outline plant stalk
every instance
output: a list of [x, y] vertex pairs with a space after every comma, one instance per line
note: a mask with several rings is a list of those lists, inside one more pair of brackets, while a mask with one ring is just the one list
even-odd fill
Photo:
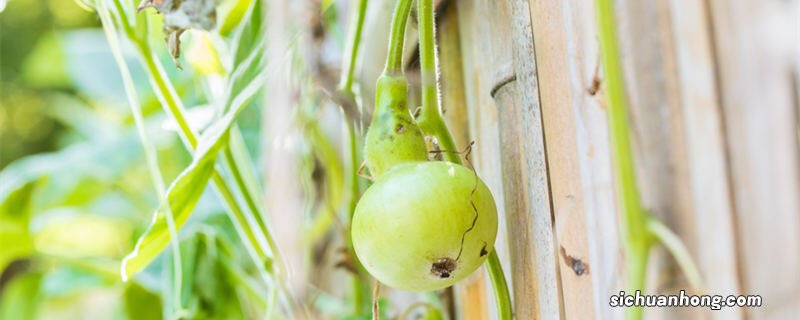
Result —
[[[356, 106], [355, 94], [353, 88], [355, 68], [358, 60], [359, 49], [362, 36], [367, 6], [367, 0], [358, 0], [349, 31], [346, 58], [343, 62], [343, 71], [338, 90], [351, 106]], [[359, 119], [350, 119], [347, 112], [344, 112], [349, 145], [350, 175], [348, 183], [350, 191], [349, 200], [347, 209], [349, 220], [351, 222], [360, 196], [358, 173], [359, 168], [358, 145], [355, 123]], [[362, 282], [363, 268], [352, 246], [352, 242], [349, 231], [347, 237], [347, 249], [356, 266], [356, 271], [352, 276], [351, 282], [352, 298], [352, 309], [353, 315], [359, 315], [367, 302], [365, 292], [365, 287]]]
[[[604, 89], [610, 134], [610, 140], [615, 191], [618, 205], [621, 211], [621, 228], [623, 232], [625, 259], [627, 267], [627, 286], [628, 294], [633, 294], [638, 290], [644, 292], [646, 285], [646, 272], [650, 248], [658, 241], [665, 245], [681, 267], [693, 287], [700, 288], [700, 275], [687, 249], [676, 235], [643, 208], [637, 186], [632, 149], [629, 134], [626, 94], [617, 38], [613, 4], [613, 0], [596, 0], [597, 18], [600, 49], [605, 80]], [[640, 306], [627, 309], [626, 318], [630, 320], [638, 320], [643, 318], [643, 310]]]
[[[615, 191], [617, 198], [617, 204], [621, 213], [621, 222], [624, 242], [623, 246], [626, 258], [627, 272], [627, 288], [629, 295], [638, 290], [644, 292], [645, 288], [647, 261], [652, 242], [645, 225], [646, 213], [642, 207], [635, 176], [632, 149], [630, 142], [627, 109], [627, 105], [618, 46], [613, 5], [611, 0], [597, 0], [596, 4], [600, 49], [605, 80], [604, 93], [608, 117], [608, 124], [610, 132], [610, 141]], [[627, 309], [626, 318], [632, 320], [641, 319], [643, 310], [637, 307]]]
[[392, 20], [391, 27], [387, 60], [383, 74], [398, 75], [403, 74], [403, 69], [402, 62], [405, 37], [405, 31], [413, 0], [398, 0], [394, 12]]

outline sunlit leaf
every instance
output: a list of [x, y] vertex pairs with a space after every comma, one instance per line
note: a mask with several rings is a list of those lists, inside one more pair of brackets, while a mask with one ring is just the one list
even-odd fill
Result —
[[[167, 201], [175, 221], [176, 227], [180, 228], [188, 219], [194, 207], [205, 189], [213, 170], [216, 153], [221, 146], [221, 142], [207, 147], [205, 152], [199, 152], [193, 163], [179, 175], [167, 191]], [[122, 277], [125, 281], [145, 267], [160, 254], [169, 243], [170, 235], [167, 220], [166, 208], [161, 207], [154, 214], [154, 218], [150, 226], [139, 239], [133, 252], [127, 255], [122, 263], [121, 270]]]
[[0, 252], [0, 274], [4, 270], [9, 263], [16, 259], [33, 253], [33, 241], [29, 231], [29, 225], [31, 213], [31, 201], [34, 190], [38, 184], [38, 180], [34, 180], [26, 183], [15, 189], [10, 191], [6, 196], [0, 196], [0, 242], [4, 248]]
[[218, 32], [222, 36], [227, 36], [238, 26], [245, 15], [253, 0], [233, 0], [228, 2], [229, 4], [232, 3], [227, 10], [227, 14], [224, 15], [223, 23], [221, 25]]
[[148, 290], [137, 284], [132, 282], [127, 285], [123, 294], [124, 296], [124, 309], [128, 319], [131, 320], [158, 320], [162, 319], [162, 302], [160, 296]]
[[35, 86], [44, 87], [66, 87], [71, 83], [66, 71], [65, 55], [62, 48], [61, 37], [55, 34], [49, 34], [40, 38], [33, 49], [22, 64], [22, 77], [26, 82]]
[[191, 38], [190, 48], [187, 52], [186, 57], [193, 70], [202, 75], [222, 74], [224, 72], [219, 55], [208, 36], [206, 32], [190, 32]]
[[78, 208], [59, 208], [42, 213], [36, 217], [32, 223], [32, 227], [34, 235], [34, 243], [37, 251], [52, 256], [70, 258], [97, 257], [119, 258], [129, 247], [133, 231], [129, 223], [120, 219], [82, 213]]
[[[208, 128], [200, 139], [192, 164], [180, 174], [167, 191], [167, 199], [174, 218], [176, 227], [180, 228], [188, 219], [199, 198], [202, 194], [214, 169], [214, 165], [217, 154], [221, 148], [227, 145], [229, 133], [236, 117], [247, 104], [252, 97], [261, 89], [266, 79], [266, 74], [264, 70], [233, 98], [228, 111]], [[144, 235], [140, 237], [134, 250], [123, 260], [121, 272], [125, 280], [148, 265], [169, 243], [170, 235], [166, 219], [166, 208], [160, 208], [155, 213], [153, 222]]]
[[41, 300], [39, 294], [40, 283], [42, 279], [42, 275], [38, 273], [25, 273], [14, 278], [8, 283], [4, 285], [2, 293], [0, 296], [0, 319], [35, 319], [38, 305]]

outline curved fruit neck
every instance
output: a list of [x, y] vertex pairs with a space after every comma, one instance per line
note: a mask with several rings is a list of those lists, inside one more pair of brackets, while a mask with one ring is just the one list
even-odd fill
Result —
[[376, 106], [372, 121], [367, 132], [365, 151], [365, 155], [370, 172], [375, 178], [379, 178], [383, 173], [395, 166], [403, 163], [427, 160], [427, 150], [422, 132], [408, 109], [407, 98], [407, 83], [404, 76], [395, 76], [384, 74], [378, 80], [376, 96]]
[[397, 75], [383, 73], [378, 79], [376, 87], [376, 103], [371, 125], [378, 123], [381, 117], [386, 117], [388, 113], [393, 116], [398, 116], [403, 117], [407, 115], [411, 117], [407, 101], [407, 90], [408, 84], [405, 76], [401, 74]]
[[423, 134], [421, 130], [409, 111], [407, 99], [407, 81], [403, 73], [402, 60], [406, 26], [413, 0], [398, 0], [392, 20], [387, 60], [384, 71], [378, 80], [376, 88], [376, 102], [372, 121], [368, 130], [365, 145], [365, 155], [367, 166], [374, 178], [378, 178], [385, 172], [396, 165], [408, 162], [427, 160], [427, 151]]

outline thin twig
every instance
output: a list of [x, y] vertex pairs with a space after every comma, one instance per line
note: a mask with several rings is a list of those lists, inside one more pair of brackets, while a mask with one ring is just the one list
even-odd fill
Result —
[[372, 318], [374, 320], [379, 320], [379, 316], [380, 312], [379, 308], [380, 288], [381, 287], [380, 282], [376, 280], [374, 287], [373, 293], [372, 312], [373, 313]]

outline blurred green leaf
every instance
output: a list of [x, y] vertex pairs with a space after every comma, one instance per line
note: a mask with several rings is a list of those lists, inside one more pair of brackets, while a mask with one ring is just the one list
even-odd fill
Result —
[[[205, 147], [204, 151], [200, 151], [192, 164], [181, 173], [167, 190], [167, 201], [178, 229], [187, 221], [193, 209], [203, 192], [214, 169], [215, 155], [223, 143], [219, 142]], [[167, 222], [167, 208], [160, 207], [154, 214], [154, 219], [151, 225], [139, 239], [133, 252], [127, 255], [123, 261], [121, 270], [124, 281], [145, 267], [162, 252], [165, 247], [169, 244], [170, 234]]]
[[123, 255], [130, 247], [130, 242], [133, 232], [132, 227], [125, 220], [83, 213], [80, 208], [56, 208], [40, 214], [33, 219], [32, 226], [36, 251], [52, 256], [70, 258], [99, 257], [117, 258]]
[[129, 320], [158, 320], [162, 319], [162, 301], [158, 294], [152, 292], [133, 282], [131, 282], [125, 287], [124, 296], [124, 305], [125, 313]]
[[44, 275], [41, 285], [41, 293], [48, 297], [57, 296], [65, 296], [81, 292], [85, 290], [94, 288], [101, 285], [108, 284], [102, 276], [68, 267], [58, 267]]
[[[76, 89], [92, 101], [103, 102], [111, 102], [115, 105], [121, 107], [125, 105], [125, 93], [120, 74], [109, 48], [104, 35], [99, 29], [66, 32], [61, 35], [61, 41], [65, 58], [67, 73]], [[133, 68], [132, 75], [137, 88], [147, 88], [147, 80], [140, 68]], [[131, 48], [126, 46], [122, 48], [130, 65], [134, 65], [135, 59]]]
[[37, 204], [43, 208], [66, 204], [73, 205], [83, 204], [107, 190], [108, 186], [118, 180], [132, 165], [140, 163], [141, 155], [141, 148], [134, 133], [121, 134], [102, 141], [91, 141], [76, 143], [57, 152], [34, 155], [16, 161], [8, 165], [0, 174], [0, 199], [4, 199], [14, 190], [29, 182], [46, 176], [50, 177], [47, 184], [43, 186], [40, 196], [36, 198]]
[[334, 0], [322, 0], [320, 6], [320, 11], [323, 12], [327, 11], [334, 3]]
[[39, 38], [34, 48], [24, 61], [22, 67], [22, 78], [28, 83], [34, 86], [43, 87], [57, 87], [59, 88], [68, 87], [71, 83], [66, 70], [66, 58], [63, 51], [60, 37], [55, 34], [51, 33]]
[[[263, 50], [258, 49], [264, 45], [265, 38], [263, 33], [240, 37], [240, 47], [255, 49], [234, 68], [231, 78], [225, 114], [211, 125], [201, 136], [191, 165], [184, 170], [167, 190], [167, 200], [174, 218], [176, 226], [179, 230], [187, 220], [212, 175], [217, 154], [222, 148], [227, 146], [230, 131], [235, 122], [236, 117], [252, 98], [264, 85], [267, 73], [264, 67]], [[164, 208], [160, 208], [155, 212], [153, 222], [144, 235], [140, 237], [134, 250], [122, 261], [122, 279], [127, 279], [145, 267], [160, 254], [169, 243], [170, 235]], [[254, 16], [249, 19], [247, 26], [261, 31], [261, 19]], [[256, 0], [253, 11], [260, 17], [260, 1]], [[241, 88], [235, 85], [242, 84]]]
[[39, 302], [41, 301], [39, 293], [40, 283], [42, 279], [42, 275], [38, 273], [25, 273], [11, 279], [3, 288], [0, 298], [0, 319], [35, 319]]
[[264, 61], [265, 57], [266, 32], [263, 20], [262, 0], [255, 0], [247, 20], [234, 44], [233, 69], [229, 77], [224, 100], [225, 111], [232, 107], [238, 97], [254, 82], [259, 75], [263, 75], [266, 69]]
[[218, 32], [222, 37], [227, 36], [238, 26], [242, 19], [245, 15], [253, 0], [233, 0], [228, 2], [223, 11], [227, 11], [224, 15], [223, 22], [220, 27]]
[[238, 291], [251, 285], [247, 282], [243, 282], [248, 278], [244, 274], [235, 274], [231, 272], [242, 272], [240, 268], [235, 267], [235, 260], [231, 251], [226, 248], [226, 242], [216, 231], [206, 228], [193, 230], [189, 237], [181, 241], [182, 267], [182, 304], [186, 309], [183, 313], [183, 318], [227, 319], [256, 318], [249, 315]]
[[4, 197], [0, 195], [0, 227], [0, 241], [3, 245], [3, 249], [0, 252], [0, 274], [10, 262], [18, 258], [26, 256], [33, 252], [33, 241], [29, 231], [29, 225], [31, 214], [31, 201], [33, 193], [39, 183], [38, 180], [32, 180], [11, 191]]

